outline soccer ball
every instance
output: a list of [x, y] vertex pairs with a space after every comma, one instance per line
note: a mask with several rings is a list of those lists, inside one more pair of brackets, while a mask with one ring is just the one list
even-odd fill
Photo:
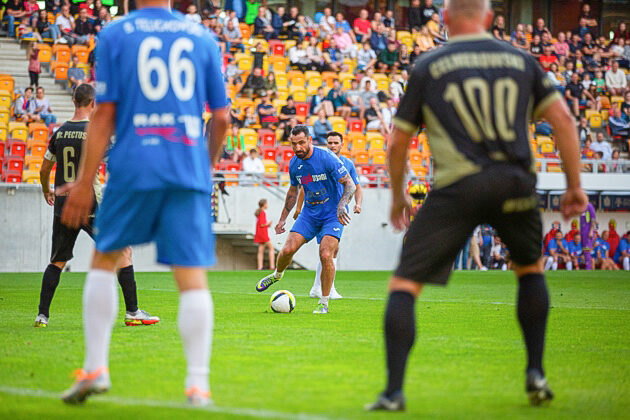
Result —
[[286, 290], [279, 290], [274, 293], [271, 297], [270, 302], [271, 309], [275, 312], [280, 313], [289, 313], [293, 311], [296, 305], [296, 300], [293, 294]]

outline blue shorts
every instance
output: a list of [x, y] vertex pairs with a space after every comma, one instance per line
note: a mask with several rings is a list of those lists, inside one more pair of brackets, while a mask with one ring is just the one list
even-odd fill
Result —
[[131, 245], [155, 242], [157, 247], [157, 261], [162, 264], [193, 267], [207, 267], [215, 264], [214, 239], [212, 228], [211, 201], [208, 193], [193, 190], [117, 191], [107, 188], [96, 215], [95, 226], [95, 237], [96, 249], [101, 252], [107, 252], [119, 250]]
[[321, 243], [322, 238], [327, 235], [334, 237], [340, 240], [343, 232], [344, 226], [339, 221], [336, 214], [330, 216], [326, 218], [315, 216], [302, 212], [291, 229], [291, 232], [296, 232], [303, 236], [306, 240], [308, 242], [316, 237], [317, 239], [317, 243]]

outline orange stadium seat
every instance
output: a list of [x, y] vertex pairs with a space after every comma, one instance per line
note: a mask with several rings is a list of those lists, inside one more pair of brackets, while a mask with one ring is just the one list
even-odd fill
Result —
[[70, 48], [66, 45], [60, 44], [55, 44], [52, 49], [52, 51], [55, 61], [63, 63], [70, 63], [72, 55]]
[[45, 123], [31, 123], [28, 127], [28, 131], [31, 138], [35, 140], [46, 142], [48, 139], [48, 129]]
[[383, 150], [376, 150], [370, 149], [369, 152], [369, 157], [371, 160], [373, 165], [374, 164], [385, 164], [386, 162], [386, 152]]
[[43, 162], [43, 157], [39, 156], [26, 156], [24, 160], [24, 167], [28, 170], [35, 170], [39, 171]]
[[365, 151], [367, 146], [367, 142], [365, 137], [360, 137], [358, 136], [352, 139], [352, 149], [353, 153], [359, 151]]
[[252, 31], [250, 25], [249, 25], [245, 23], [240, 23], [239, 26], [243, 41], [245, 41], [251, 38]]
[[409, 159], [410, 163], [412, 166], [417, 165], [422, 165], [423, 157], [421, 152], [420, 154], [420, 151], [411, 149], [413, 150], [409, 150]]
[[77, 55], [78, 58], [80, 63], [84, 63], [87, 64], [89, 55], [89, 51], [87, 47], [79, 45], [74, 45], [72, 48], [72, 53], [73, 55]]
[[27, 151], [31, 157], [32, 156], [43, 157], [45, 154], [47, 149], [47, 145], [44, 143], [34, 143], [27, 146]]
[[13, 94], [14, 90], [14, 80], [11, 76], [7, 75], [3, 75], [1, 76], [0, 77], [0, 90], [4, 90], [10, 92], [8, 93]]
[[[288, 58], [281, 56], [269, 56], [268, 58], [269, 64], [271, 67], [274, 73], [278, 74], [279, 73], [284, 73], [287, 71], [288, 63]], [[277, 85], [277, 81], [276, 79], [276, 83]]]
[[365, 136], [362, 132], [352, 131], [351, 131], [347, 134], [346, 139], [347, 137], [347, 143], [353, 144], [351, 143], [353, 143], [355, 139], [360, 138], [365, 142], [366, 141]]
[[369, 156], [368, 152], [364, 151], [354, 151], [353, 149], [352, 155], [355, 165], [359, 165], [368, 164], [369, 162]]
[[50, 62], [52, 58], [52, 50], [50, 46], [46, 44], [42, 43], [38, 44], [37, 44], [39, 52], [38, 54], [38, 58], [41, 63], [50, 63]]
[[68, 65], [63, 63], [58, 63], [55, 65], [54, 72], [54, 76], [56, 80], [67, 80], [68, 78]]

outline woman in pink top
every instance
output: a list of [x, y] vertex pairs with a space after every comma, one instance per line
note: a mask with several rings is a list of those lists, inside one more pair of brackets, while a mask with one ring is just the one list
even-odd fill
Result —
[[41, 65], [38, 57], [39, 51], [37, 44], [35, 42], [31, 42], [27, 49], [27, 57], [29, 61], [28, 69], [30, 80], [30, 86], [34, 87], [38, 87], [38, 79], [41, 72]]
[[566, 40], [565, 34], [563, 32], [559, 32], [558, 34], [557, 41], [554, 45], [554, 47], [555, 51], [558, 56], [567, 57], [569, 52], [569, 46]]

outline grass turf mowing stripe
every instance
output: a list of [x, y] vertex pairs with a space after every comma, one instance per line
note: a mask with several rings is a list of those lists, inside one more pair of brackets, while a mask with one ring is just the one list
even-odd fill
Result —
[[[90, 402], [104, 402], [126, 406], [140, 406], [170, 408], [189, 410], [209, 411], [209, 412], [233, 415], [247, 416], [261, 418], [288, 419], [315, 420], [331, 420], [334, 418], [304, 413], [288, 413], [268, 410], [234, 407], [222, 407], [214, 405], [200, 408], [190, 406], [185, 403], [132, 398], [125, 398], [101, 395], [97, 395], [90, 397]], [[11, 395], [52, 399], [61, 399], [61, 393], [38, 389], [9, 387], [0, 385], [0, 392]]]

